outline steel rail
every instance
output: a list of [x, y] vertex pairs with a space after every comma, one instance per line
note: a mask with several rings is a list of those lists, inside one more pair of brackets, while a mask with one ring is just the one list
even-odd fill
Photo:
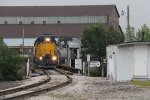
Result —
[[43, 93], [48, 91], [55, 90], [57, 89], [65, 86], [72, 82], [72, 78], [65, 72], [59, 69], [55, 69], [55, 70], [64, 75], [68, 78], [68, 80], [58, 85], [50, 87], [43, 88], [37, 89], [39, 90], [31, 91], [31, 90], [24, 94], [13, 96], [0, 98], [0, 99], [5, 100], [14, 100], [25, 97], [30, 96], [37, 95], [35, 94]]
[[68, 71], [61, 69], [58, 68], [54, 69], [58, 72], [61, 71], [60, 74], [62, 72], [68, 75], [73, 75], [73, 72]]
[[[41, 80], [35, 83], [28, 85], [17, 87], [12, 88], [3, 90], [0, 91], [0, 96], [1, 96], [14, 93], [17, 92], [29, 89], [35, 87], [42, 85], [50, 81], [51, 79], [51, 78], [48, 73], [48, 72], [45, 71], [45, 70], [41, 70], [48, 76], [44, 79], [41, 79]], [[0, 97], [0, 99], [1, 99], [1, 98]]]

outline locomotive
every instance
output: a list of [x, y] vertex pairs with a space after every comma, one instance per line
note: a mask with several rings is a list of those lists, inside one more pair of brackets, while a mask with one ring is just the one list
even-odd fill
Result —
[[39, 67], [44, 68], [54, 68], [59, 64], [60, 56], [58, 47], [58, 43], [56, 42], [55, 38], [52, 34], [48, 33], [44, 33], [36, 39], [34, 45], [35, 52], [34, 54], [34, 58], [35, 62]]

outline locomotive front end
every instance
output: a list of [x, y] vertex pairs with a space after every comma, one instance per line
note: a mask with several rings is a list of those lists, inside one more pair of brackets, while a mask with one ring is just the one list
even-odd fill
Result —
[[44, 35], [40, 37], [35, 41], [35, 58], [36, 64], [40, 66], [41, 67], [47, 68], [56, 67], [58, 65], [59, 57], [57, 47], [56, 40], [55, 42], [54, 36], [50, 35]]

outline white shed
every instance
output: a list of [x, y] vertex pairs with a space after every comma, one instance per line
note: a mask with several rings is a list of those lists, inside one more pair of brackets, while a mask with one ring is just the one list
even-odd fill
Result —
[[145, 78], [150, 79], [150, 42], [134, 42], [130, 43], [126, 43], [115, 45], [113, 45], [107, 46], [107, 74], [108, 72], [107, 76], [112, 78], [116, 81], [126, 81], [130, 80], [134, 78]]

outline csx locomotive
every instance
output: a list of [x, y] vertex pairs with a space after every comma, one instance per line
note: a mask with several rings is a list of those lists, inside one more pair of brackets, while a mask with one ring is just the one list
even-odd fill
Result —
[[52, 68], [56, 67], [59, 63], [59, 61], [60, 57], [57, 43], [54, 36], [52, 34], [48, 33], [45, 33], [43, 34], [36, 39], [34, 44], [35, 50], [35, 57], [34, 55], [35, 62], [39, 67], [48, 68]]

